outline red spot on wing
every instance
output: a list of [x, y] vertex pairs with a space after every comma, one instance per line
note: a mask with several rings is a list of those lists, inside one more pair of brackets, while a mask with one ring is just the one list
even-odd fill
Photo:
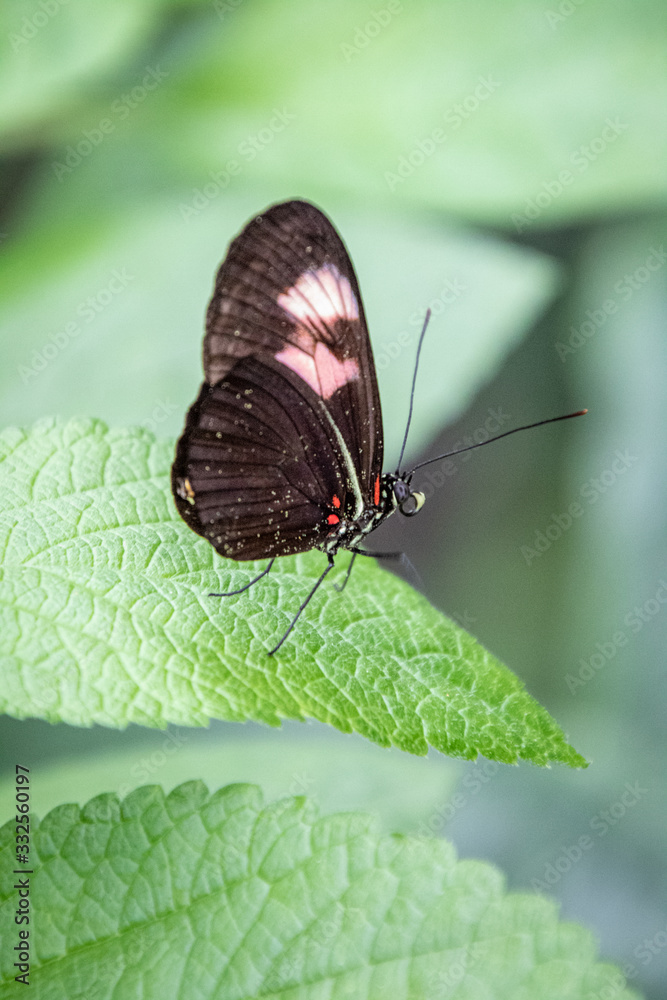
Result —
[[377, 508], [380, 503], [380, 476], [378, 475], [375, 482], [374, 489], [374, 503]]
[[327, 519], [327, 523], [332, 525], [335, 524], [339, 523], [340, 519], [336, 514], [330, 514]]
[[341, 505], [341, 502], [339, 498], [335, 495], [334, 494], [332, 502], [334, 507], [338, 509]]

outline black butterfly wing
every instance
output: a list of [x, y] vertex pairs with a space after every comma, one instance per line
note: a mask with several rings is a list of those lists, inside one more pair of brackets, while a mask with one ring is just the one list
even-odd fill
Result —
[[189, 411], [172, 470], [172, 487], [179, 512], [192, 529], [207, 538], [220, 554], [239, 560], [251, 560], [306, 551], [324, 539], [340, 520], [339, 515], [356, 501], [346, 476], [346, 461], [331, 430], [330, 419], [321, 400], [300, 377], [272, 358], [262, 360], [250, 355], [236, 362], [226, 376], [214, 385], [204, 383], [198, 398]]
[[207, 381], [212, 385], [224, 378], [241, 359], [250, 356], [275, 361], [302, 378], [325, 407], [341, 437], [349, 474], [356, 476], [360, 494], [371, 502], [383, 459], [382, 419], [375, 370], [359, 287], [350, 258], [333, 225], [321, 211], [307, 202], [296, 200], [274, 205], [247, 225], [231, 245], [216, 278], [214, 294], [208, 308], [204, 346], [204, 368]]

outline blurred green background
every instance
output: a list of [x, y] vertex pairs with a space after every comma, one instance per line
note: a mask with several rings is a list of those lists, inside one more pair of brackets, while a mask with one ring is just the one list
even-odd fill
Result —
[[260, 781], [268, 796], [308, 792], [330, 809], [372, 808], [386, 828], [452, 837], [461, 855], [492, 859], [506, 872], [511, 889], [545, 889], [561, 901], [564, 916], [587, 923], [633, 984], [651, 998], [663, 997], [667, 973], [665, 653], [667, 610], [665, 402], [665, 252], [667, 56], [664, 3], [590, 0], [399, 0], [270, 3], [266, 0], [5, 0], [0, 11], [0, 125], [2, 136], [0, 409], [2, 424], [30, 424], [39, 416], [87, 414], [176, 436], [199, 385], [202, 320], [215, 269], [239, 226], [271, 202], [297, 196], [312, 199], [332, 217], [350, 248], [365, 297], [379, 370], [390, 468], [403, 430], [416, 335], [426, 306], [433, 308], [412, 455], [417, 460], [510, 426], [588, 406], [586, 419], [522, 435], [457, 460], [450, 476], [423, 477], [430, 501], [415, 521], [388, 524], [378, 545], [403, 548], [423, 578], [424, 593], [515, 670], [592, 763], [585, 773], [404, 757], [309, 723], [271, 732], [251, 725], [213, 725], [209, 731], [87, 731], [2, 719], [3, 769], [22, 763], [34, 769], [35, 807], [41, 815], [57, 803], [156, 780], [168, 787], [201, 774], [213, 788], [237, 779]]

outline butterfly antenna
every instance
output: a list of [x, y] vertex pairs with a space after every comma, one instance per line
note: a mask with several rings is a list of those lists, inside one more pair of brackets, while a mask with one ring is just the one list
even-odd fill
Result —
[[396, 476], [400, 475], [400, 470], [407, 442], [412, 417], [415, 389], [419, 363], [421, 350], [426, 331], [431, 315], [430, 307], [426, 313], [424, 322], [418, 344], [412, 383], [408, 418], [400, 454], [396, 469]]
[[586, 414], [588, 410], [584, 409], [573, 413], [543, 420], [506, 431], [486, 441], [478, 443], [446, 453], [418, 464], [407, 476], [408, 482], [417, 470], [434, 462], [466, 452], [491, 443], [513, 434], [547, 424], [580, 416]]

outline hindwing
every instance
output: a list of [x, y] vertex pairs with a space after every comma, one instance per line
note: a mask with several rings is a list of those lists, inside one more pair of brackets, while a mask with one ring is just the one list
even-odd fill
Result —
[[188, 413], [186, 428], [178, 445], [172, 472], [172, 486], [179, 513], [195, 532], [207, 538], [221, 555], [239, 560], [251, 560], [306, 551], [322, 542], [343, 517], [356, 517], [361, 499], [358, 483], [350, 475], [350, 460], [333, 431], [323, 402], [299, 377], [278, 362], [246, 357], [235, 364], [226, 377], [213, 385], [203, 383], [199, 396]]

